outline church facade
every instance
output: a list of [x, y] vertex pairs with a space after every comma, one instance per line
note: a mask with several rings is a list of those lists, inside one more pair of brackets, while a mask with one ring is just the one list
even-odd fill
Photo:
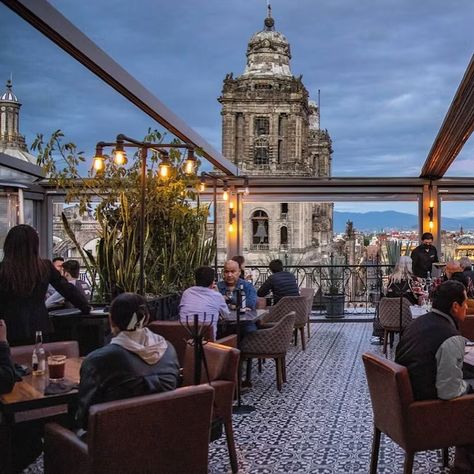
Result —
[[[225, 77], [221, 96], [217, 99], [222, 105], [222, 151], [224, 156], [236, 164], [246, 176], [331, 177], [331, 138], [326, 130], [320, 130], [319, 109], [315, 102], [311, 101], [301, 78], [293, 76], [290, 67], [291, 54], [289, 42], [283, 34], [276, 30], [270, 7], [263, 30], [253, 35], [247, 46], [247, 64], [243, 74], [234, 78], [232, 72]], [[319, 262], [329, 254], [333, 233], [333, 203], [262, 202], [258, 203], [243, 201], [243, 250], [247, 264], [260, 265], [268, 263], [269, 258], [284, 258], [287, 264], [307, 264]], [[218, 245], [221, 259], [226, 250], [225, 232], [219, 232]], [[225, 219], [225, 207], [222, 203], [218, 212]]]

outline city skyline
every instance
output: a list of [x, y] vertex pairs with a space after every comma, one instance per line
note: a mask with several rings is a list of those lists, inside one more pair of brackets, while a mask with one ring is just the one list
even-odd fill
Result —
[[[467, 0], [456, 2], [447, 11], [445, 2], [432, 1], [429, 8], [408, 1], [366, 2], [357, 5], [349, 0], [312, 2], [308, 1], [290, 2], [272, 1], [276, 28], [289, 39], [292, 55], [292, 72], [296, 77], [301, 74], [313, 100], [321, 89], [321, 127], [327, 128], [333, 140], [333, 176], [417, 176], [426, 157], [472, 54], [471, 22], [474, 4]], [[126, 1], [106, 2], [102, 0], [86, 6], [65, 0], [55, 0], [52, 4], [216, 148], [221, 149], [221, 119], [218, 98], [226, 73], [233, 72], [236, 77], [244, 71], [246, 45], [251, 35], [262, 28], [267, 6], [263, 0], [254, 2], [209, 0], [203, 4], [189, 0], [173, 3], [140, 2], [141, 8], [131, 9]], [[0, 81], [5, 82], [13, 72], [14, 90], [23, 104], [21, 130], [30, 145], [37, 132], [48, 134], [59, 128], [91, 156], [96, 141], [113, 139], [120, 131], [140, 138], [154, 122], [1, 4], [0, 23], [4, 45], [0, 54]], [[474, 168], [474, 145], [471, 138], [447, 175], [472, 175]], [[376, 203], [398, 210], [406, 209], [407, 203]], [[466, 204], [457, 204], [460, 213], [473, 213]], [[447, 207], [456, 208], [455, 202]]]

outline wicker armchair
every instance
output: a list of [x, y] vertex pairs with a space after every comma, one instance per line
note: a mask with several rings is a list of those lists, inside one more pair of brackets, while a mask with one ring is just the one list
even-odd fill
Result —
[[283, 317], [290, 312], [295, 312], [295, 321], [294, 325], [295, 339], [295, 346], [297, 342], [297, 334], [299, 329], [301, 335], [302, 349], [305, 350], [306, 345], [304, 329], [308, 321], [308, 298], [305, 296], [287, 296], [280, 299], [276, 305], [269, 307], [269, 313], [262, 318], [264, 323], [273, 323], [279, 321]]
[[403, 297], [390, 298], [384, 297], [380, 299], [378, 311], [380, 323], [384, 331], [384, 338], [383, 353], [386, 354], [388, 338], [390, 337], [390, 347], [393, 347], [393, 337], [395, 333], [401, 333], [403, 330], [412, 320], [410, 309], [412, 303], [407, 299]]
[[310, 338], [310, 320], [312, 309], [315, 292], [315, 288], [300, 288], [300, 295], [305, 297], [306, 299], [307, 297], [307, 310], [308, 316], [307, 321], [307, 325], [308, 341]]
[[278, 391], [281, 391], [282, 383], [286, 381], [286, 353], [291, 343], [292, 335], [295, 322], [295, 311], [288, 313], [282, 317], [275, 324], [268, 328], [258, 330], [249, 334], [242, 340], [241, 347], [241, 363], [246, 360], [255, 358], [260, 359], [264, 359], [271, 358], [275, 360], [276, 368], [276, 378]]

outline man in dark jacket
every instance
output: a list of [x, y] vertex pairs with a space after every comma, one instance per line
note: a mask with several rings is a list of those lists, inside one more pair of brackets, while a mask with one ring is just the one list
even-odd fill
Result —
[[432, 274], [432, 267], [433, 263], [439, 262], [436, 247], [432, 246], [433, 240], [433, 234], [427, 232], [422, 235], [422, 243], [413, 250], [411, 254], [413, 272], [417, 277], [426, 278], [428, 273]]
[[[467, 297], [464, 285], [458, 281], [450, 280], [440, 284], [433, 298], [433, 308], [431, 312], [417, 318], [404, 331], [396, 351], [395, 362], [408, 368], [409, 374], [415, 400], [441, 399], [448, 400], [473, 392], [474, 380], [464, 380], [463, 375], [463, 366], [465, 347], [465, 338], [459, 333], [459, 323], [465, 319], [467, 307]], [[463, 456], [465, 461], [469, 456], [470, 450], [463, 450], [460, 456], [457, 449], [457, 461]], [[462, 469], [455, 472], [464, 472]], [[466, 472], [474, 472], [468, 469]]]
[[257, 292], [257, 296], [264, 297], [271, 291], [273, 294], [273, 304], [276, 304], [282, 297], [289, 296], [299, 296], [299, 291], [295, 276], [291, 273], [283, 270], [283, 264], [281, 260], [277, 259], [270, 262], [269, 268], [272, 272], [272, 274], [261, 286]]

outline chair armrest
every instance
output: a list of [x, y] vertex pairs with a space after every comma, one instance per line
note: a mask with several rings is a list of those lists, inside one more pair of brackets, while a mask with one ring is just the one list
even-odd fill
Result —
[[428, 443], [437, 439], [440, 446], [443, 444], [438, 441], [446, 441], [447, 446], [474, 444], [474, 394], [459, 397], [448, 401], [438, 400], [422, 401], [413, 403], [409, 406], [407, 415], [411, 425], [415, 430], [414, 434], [425, 442]]
[[224, 337], [217, 340], [216, 343], [219, 344], [229, 347], [237, 348], [237, 335], [231, 335]]
[[45, 474], [60, 474], [66, 472], [70, 474], [84, 474], [89, 472], [89, 464], [88, 449], [87, 445], [76, 436], [76, 434], [56, 423], [51, 423], [46, 425], [45, 430], [45, 443], [44, 456]]

